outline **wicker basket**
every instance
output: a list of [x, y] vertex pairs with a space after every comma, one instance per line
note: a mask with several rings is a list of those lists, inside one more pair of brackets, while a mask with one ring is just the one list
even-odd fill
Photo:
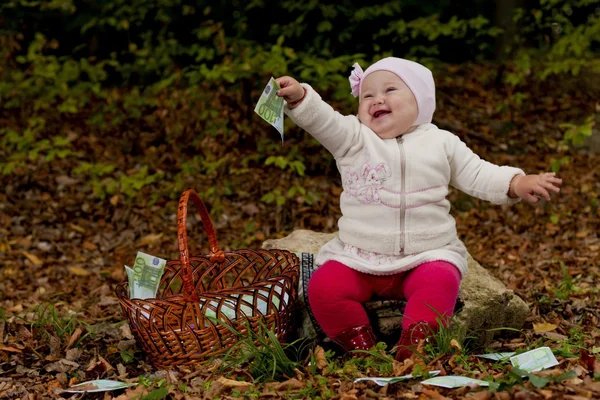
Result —
[[[247, 333], [248, 327], [256, 332], [261, 322], [274, 331], [279, 340], [285, 341], [294, 330], [299, 272], [299, 260], [296, 255], [286, 250], [243, 249], [229, 252], [220, 251], [211, 220], [203, 202], [193, 190], [188, 190], [181, 195], [178, 211], [178, 243], [180, 259], [167, 262], [156, 297], [143, 300], [129, 298], [128, 282], [124, 281], [117, 286], [116, 293], [132, 332], [154, 366], [160, 368], [176, 365], [187, 365], [199, 363], [224, 352], [237, 342], [237, 338], [226, 325], [241, 333]], [[188, 200], [193, 202], [201, 217], [209, 242], [209, 255], [189, 256], [186, 228]]]

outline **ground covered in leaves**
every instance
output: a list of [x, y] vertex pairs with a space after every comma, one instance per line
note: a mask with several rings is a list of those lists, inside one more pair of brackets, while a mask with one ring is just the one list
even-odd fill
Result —
[[[214, 367], [154, 369], [134, 341], [113, 290], [125, 277], [123, 264], [131, 264], [138, 250], [169, 259], [177, 258], [176, 213], [178, 192], [170, 196], [154, 196], [151, 184], [134, 196], [119, 194], [98, 198], [86, 180], [75, 175], [69, 159], [38, 160], [1, 178], [0, 203], [0, 399], [79, 398], [83, 395], [60, 392], [71, 385], [91, 379], [114, 379], [139, 383], [136, 387], [103, 394], [87, 394], [85, 398], [231, 398], [430, 399], [456, 398], [501, 399], [600, 398], [600, 347], [599, 312], [600, 244], [599, 231], [600, 155], [578, 149], [562, 140], [567, 128], [560, 123], [582, 124], [587, 116], [598, 116], [598, 95], [577, 86], [577, 80], [534, 84], [515, 93], [509, 88], [478, 79], [487, 73], [487, 66], [475, 65], [449, 69], [438, 78], [438, 109], [434, 123], [459, 135], [472, 149], [489, 161], [517, 166], [531, 173], [556, 169], [564, 181], [563, 191], [549, 203], [496, 206], [453, 191], [451, 197], [460, 235], [473, 257], [527, 302], [532, 313], [520, 332], [499, 332], [489, 349], [454, 350], [423, 363], [415, 360], [403, 366], [374, 357], [349, 361], [330, 354], [318, 357], [319, 364], [309, 366], [306, 353], [293, 374], [274, 382], [257, 381], [246, 364], [222, 372]], [[330, 157], [310, 140], [296, 138], [302, 134], [290, 128], [288, 140], [271, 155], [283, 155], [295, 146], [306, 153], [306, 176], [299, 177], [275, 165], [247, 164], [231, 173], [221, 163], [210, 173], [191, 176], [186, 185], [202, 193], [211, 213], [222, 249], [259, 246], [264, 239], [284, 237], [296, 228], [328, 232], [335, 231], [341, 186]], [[143, 133], [136, 148], [128, 135], [97, 137], [83, 127], [70, 133], [70, 140], [92, 160], [107, 159], [122, 169], [158, 163], [167, 181], [171, 170], [182, 168], [182, 154], [160, 153], [165, 149], [152, 142], [152, 133]], [[509, 364], [483, 361], [471, 355], [487, 351], [519, 351], [546, 345], [553, 349], [560, 365], [537, 374], [542, 380], [521, 379], [510, 372]], [[419, 384], [420, 378], [383, 387], [370, 383], [353, 383], [354, 377], [419, 373], [429, 369], [481, 379], [493, 377], [497, 385], [493, 390], [477, 387], [446, 389]], [[230, 163], [257, 152], [256, 147], [244, 143], [224, 148], [219, 138], [208, 135], [200, 139], [204, 154], [219, 154]], [[193, 213], [189, 227], [191, 252], [207, 253], [206, 236]], [[265, 194], [289, 191], [290, 181], [306, 189], [279, 205], [260, 200]], [[273, 129], [273, 142], [280, 139]]]

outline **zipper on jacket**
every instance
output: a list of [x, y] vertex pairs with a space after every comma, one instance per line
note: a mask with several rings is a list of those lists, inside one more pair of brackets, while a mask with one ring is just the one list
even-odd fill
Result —
[[406, 171], [406, 162], [404, 149], [403, 142], [403, 137], [401, 136], [398, 141], [399, 145], [401, 162], [401, 174], [400, 207], [400, 255], [404, 255], [405, 245], [405, 225], [406, 203], [405, 185]]

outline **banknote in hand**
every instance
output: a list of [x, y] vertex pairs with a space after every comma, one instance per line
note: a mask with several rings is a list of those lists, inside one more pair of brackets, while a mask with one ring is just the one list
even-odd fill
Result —
[[263, 91], [255, 107], [254, 111], [266, 121], [277, 129], [281, 136], [283, 143], [284, 137], [284, 126], [283, 122], [284, 118], [284, 111], [283, 113], [284, 102], [283, 98], [276, 95], [276, 92], [281, 88], [272, 76], [271, 78]]

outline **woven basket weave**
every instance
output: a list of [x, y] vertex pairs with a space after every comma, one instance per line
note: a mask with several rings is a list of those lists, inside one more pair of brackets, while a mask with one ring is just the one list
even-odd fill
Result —
[[[296, 255], [286, 250], [243, 249], [227, 252], [220, 251], [211, 220], [203, 202], [193, 190], [188, 190], [181, 195], [178, 211], [178, 244], [180, 259], [167, 262], [156, 298], [143, 299], [130, 299], [127, 280], [116, 286], [116, 293], [132, 332], [154, 366], [160, 368], [176, 365], [187, 365], [199, 363], [224, 352], [237, 342], [237, 337], [225, 324], [242, 333], [247, 333], [248, 328], [256, 332], [262, 322], [283, 342], [294, 331], [299, 273], [299, 260]], [[186, 229], [187, 208], [191, 199], [200, 215], [208, 237], [210, 255], [189, 256]]]

